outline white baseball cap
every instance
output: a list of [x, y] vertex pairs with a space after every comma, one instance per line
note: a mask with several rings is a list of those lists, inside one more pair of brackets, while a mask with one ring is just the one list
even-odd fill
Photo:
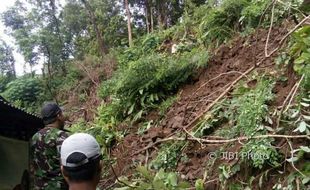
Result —
[[94, 137], [88, 134], [84, 133], [78, 133], [70, 136], [67, 139], [66, 138], [62, 144], [61, 149], [61, 162], [63, 166], [68, 167], [72, 167], [72, 168], [80, 166], [90, 162], [90, 161], [100, 157], [100, 147], [98, 143]]

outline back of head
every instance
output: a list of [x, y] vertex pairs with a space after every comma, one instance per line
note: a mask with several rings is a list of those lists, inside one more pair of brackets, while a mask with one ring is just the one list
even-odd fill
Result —
[[58, 113], [59, 115], [62, 111], [60, 107], [57, 104], [53, 102], [49, 102], [44, 104], [41, 110], [41, 114], [44, 124], [47, 125], [52, 123], [56, 121], [57, 119]]
[[61, 147], [61, 161], [63, 174], [69, 184], [72, 183], [78, 183], [90, 181], [94, 181], [98, 183], [101, 171], [100, 158], [101, 160], [100, 147], [94, 137], [88, 134], [82, 133], [78, 133], [73, 135], [72, 135], [66, 139], [63, 143]]

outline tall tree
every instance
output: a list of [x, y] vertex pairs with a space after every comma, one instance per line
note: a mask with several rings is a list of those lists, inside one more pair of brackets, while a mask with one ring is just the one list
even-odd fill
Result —
[[39, 54], [37, 51], [37, 35], [35, 35], [32, 31], [35, 27], [35, 23], [37, 23], [28, 18], [34, 15], [28, 14], [26, 8], [22, 2], [16, 0], [15, 4], [2, 14], [1, 17], [3, 22], [6, 27], [8, 33], [14, 38], [18, 48], [18, 50], [23, 56], [26, 63], [28, 63], [31, 68], [35, 65], [36, 65], [39, 58]]
[[96, 34], [98, 43], [101, 53], [102, 57], [103, 56], [109, 52], [107, 47], [104, 42], [98, 27], [95, 14], [94, 11], [91, 6], [87, 0], [81, 0], [81, 1], [84, 5], [86, 10], [87, 10], [89, 17], [93, 25], [93, 28]]
[[133, 45], [132, 35], [131, 26], [131, 15], [129, 7], [128, 0], [124, 0], [125, 9], [126, 9], [127, 20], [128, 32], [129, 46], [132, 47]]
[[4, 75], [10, 78], [15, 78], [16, 76], [15, 65], [15, 61], [13, 56], [13, 52], [11, 47], [7, 45], [5, 41], [1, 40], [0, 43], [0, 75], [4, 76]]

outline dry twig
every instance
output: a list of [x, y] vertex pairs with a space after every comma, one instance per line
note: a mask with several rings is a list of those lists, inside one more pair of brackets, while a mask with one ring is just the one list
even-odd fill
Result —
[[99, 87], [98, 81], [97, 83], [95, 80], [91, 75], [87, 68], [81, 63], [82, 64], [79, 64], [87, 75], [88, 77], [93, 83], [96, 87]]
[[273, 26], [274, 14], [275, 4], [275, 0], [272, 2], [272, 11], [271, 11], [272, 13], [271, 18], [270, 25], [266, 41], [265, 48], [265, 57], [270, 57], [271, 54], [268, 54], [268, 47], [270, 36]]
[[219, 140], [211, 139], [193, 138], [188, 138], [174, 137], [170, 137], [163, 139], [161, 139], [151, 144], [150, 144], [142, 149], [139, 150], [132, 154], [131, 156], [138, 154], [161, 143], [169, 141], [195, 141], [199, 140], [199, 142], [203, 143], [212, 144], [217, 143], [215, 144], [225, 143], [229, 143], [239, 141], [254, 139], [273, 138], [289, 138], [293, 139], [298, 138], [305, 138], [310, 139], [309, 135], [282, 135], [271, 134], [267, 135], [261, 135], [250, 137], [242, 137], [230, 139], [223, 139]]
[[[287, 141], [291, 150], [291, 158], [295, 157], [294, 156], [294, 151], [291, 143], [288, 139], [287, 137], [286, 139]], [[293, 168], [304, 177], [306, 177], [305, 173], [304, 175], [298, 168], [297, 169], [293, 161], [291, 162], [290, 162]]]
[[299, 81], [296, 85], [296, 87], [293, 93], [287, 106], [285, 107], [287, 108], [283, 111], [286, 112], [288, 110], [293, 100], [300, 85], [304, 78], [304, 75], [302, 75], [301, 79]]
[[131, 188], [135, 188], [136, 187], [132, 186], [121, 180], [120, 180], [115, 171], [112, 165], [110, 165], [111, 169], [113, 173], [113, 174], [118, 182], [126, 186]]
[[[276, 128], [278, 128], [280, 124], [280, 122], [283, 112], [286, 112], [288, 109], [293, 99], [294, 98], [297, 91], [304, 77], [304, 74], [299, 81], [299, 82], [294, 85], [286, 98], [283, 103], [281, 107], [281, 109], [279, 113], [279, 115], [277, 119], [277, 123]], [[285, 106], [286, 104], [289, 99], [290, 99], [290, 100], [287, 106]]]
[[217, 79], [222, 76], [226, 75], [235, 74], [235, 73], [243, 75], [242, 74], [242, 72], [236, 71], [228, 71], [230, 72], [222, 73], [206, 82], [201, 85], [195, 92], [196, 94], [197, 92], [198, 91], [203, 87], [205, 86], [212, 81]]

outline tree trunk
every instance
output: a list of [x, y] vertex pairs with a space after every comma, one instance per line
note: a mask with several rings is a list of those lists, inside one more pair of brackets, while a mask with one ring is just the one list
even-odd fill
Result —
[[154, 32], [154, 20], [153, 16], [154, 10], [153, 12], [153, 7], [151, 6], [150, 10], [151, 10], [150, 14], [151, 20], [151, 32]]
[[[64, 43], [62, 38], [61, 35], [59, 20], [56, 16], [57, 10], [56, 10], [57, 8], [56, 7], [55, 0], [50, 0], [50, 5], [52, 9], [52, 16], [54, 20], [56, 27], [57, 36], [61, 44], [63, 50], [65, 44]], [[60, 51], [61, 55], [61, 60], [60, 58], [61, 64], [61, 68], [63, 72], [64, 76], [67, 72], [65, 65], [65, 61], [64, 63], [65, 58], [63, 57], [63, 53], [61, 52]]]
[[157, 19], [159, 30], [161, 30], [165, 29], [167, 25], [167, 21], [168, 19], [167, 14], [168, 14], [166, 9], [168, 8], [167, 5], [167, 4], [166, 0], [158, 0], [156, 1], [157, 11]]
[[148, 0], [145, 0], [145, 12], [146, 26], [146, 30], [149, 35], [150, 32], [150, 27], [149, 16], [149, 12], [150, 12]]
[[[53, 86], [52, 88], [51, 82], [53, 79], [52, 69], [51, 66], [52, 68], [51, 59], [51, 55], [49, 47], [46, 45], [44, 45], [46, 49], [47, 57], [48, 55], [47, 68], [48, 76], [46, 80], [46, 86], [51, 95], [55, 101], [57, 103], [58, 103], [57, 94], [54, 90], [53, 92]], [[45, 44], [45, 42], [42, 43]]]
[[128, 33], [129, 47], [132, 47], [133, 45], [132, 35], [131, 26], [131, 14], [129, 9], [128, 0], [124, 0], [125, 10], [126, 8], [127, 19]]
[[101, 56], [103, 56], [109, 53], [108, 49], [104, 43], [96, 21], [96, 18], [91, 6], [90, 5], [87, 1], [88, 0], [81, 0], [81, 1], [84, 5], [87, 11], [91, 21], [93, 25], [94, 30], [96, 34], [98, 43], [100, 50]]
[[11, 62], [12, 75], [15, 80], [16, 77], [16, 73], [15, 64], [15, 60]]

